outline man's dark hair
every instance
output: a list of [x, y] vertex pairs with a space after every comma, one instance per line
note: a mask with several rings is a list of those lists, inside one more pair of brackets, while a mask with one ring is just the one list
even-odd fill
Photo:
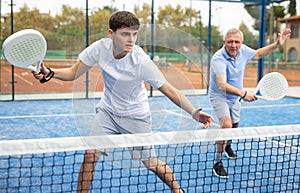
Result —
[[116, 29], [127, 28], [131, 28], [135, 30], [138, 30], [140, 24], [138, 19], [133, 13], [126, 11], [119, 11], [112, 14], [109, 20], [109, 28], [114, 31], [118, 30]]

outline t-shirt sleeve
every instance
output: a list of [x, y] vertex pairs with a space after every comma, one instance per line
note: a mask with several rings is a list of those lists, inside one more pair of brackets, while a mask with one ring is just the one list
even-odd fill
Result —
[[167, 82], [166, 78], [164, 76], [157, 66], [144, 51], [140, 48], [136, 50], [136, 57], [137, 61], [135, 61], [141, 65], [140, 76], [141, 80], [146, 82], [155, 88], [160, 88], [163, 84]]
[[151, 85], [152, 87], [156, 88], [160, 88], [163, 84], [167, 82], [166, 78], [164, 76], [157, 66], [150, 60], [149, 61], [145, 61], [145, 63], [143, 65], [143, 73], [142, 71], [144, 81]]
[[224, 58], [218, 57], [214, 57], [211, 61], [211, 65], [210, 67], [213, 75], [214, 74], [226, 74], [226, 61], [224, 61]]
[[85, 65], [89, 66], [93, 66], [98, 62], [98, 58], [95, 57], [98, 56], [99, 58], [99, 49], [95, 48], [98, 46], [99, 42], [97, 41], [95, 42], [86, 48], [79, 54], [79, 58]]
[[254, 59], [254, 58], [256, 55], [256, 50], [255, 50], [251, 48], [246, 45], [243, 44], [242, 46], [244, 47], [242, 48], [245, 56], [247, 58], [247, 62], [253, 59]]

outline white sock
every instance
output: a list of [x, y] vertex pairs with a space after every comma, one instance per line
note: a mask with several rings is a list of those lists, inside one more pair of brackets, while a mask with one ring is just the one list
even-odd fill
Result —
[[216, 161], [218, 162], [222, 161], [222, 153], [217, 152], [216, 155]]

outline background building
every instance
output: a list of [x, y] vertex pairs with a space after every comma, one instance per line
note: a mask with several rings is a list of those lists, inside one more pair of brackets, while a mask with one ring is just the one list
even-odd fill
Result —
[[291, 28], [292, 32], [290, 38], [287, 39], [285, 49], [284, 51], [285, 57], [284, 57], [286, 62], [295, 62], [300, 61], [299, 55], [300, 51], [300, 38], [299, 34], [300, 20], [300, 15], [296, 15], [298, 16], [292, 16], [285, 18], [281, 18], [278, 20], [281, 24], [285, 24], [286, 26]]

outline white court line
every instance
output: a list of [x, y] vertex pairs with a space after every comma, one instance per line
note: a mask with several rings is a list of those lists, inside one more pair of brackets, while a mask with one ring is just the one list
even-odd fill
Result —
[[[274, 108], [289, 107], [295, 107], [300, 106], [300, 104], [275, 104], [273, 105], [265, 105], [249, 106], [243, 106], [240, 108], [247, 109], [254, 109], [259, 108], [257, 109], [266, 108]], [[203, 107], [203, 111], [202, 109], [203, 112], [211, 111], [214, 109], [210, 107], [211, 108], [207, 108]], [[179, 110], [175, 110], [172, 112], [181, 111]]]
[[[179, 116], [181, 116], [181, 117], [193, 120], [195, 120], [191, 117], [193, 116], [189, 116], [174, 112], [175, 111], [165, 110], [166, 113], [167, 111], [167, 113]], [[214, 122], [213, 122], [211, 127], [215, 127], [220, 128], [220, 125]]]
[[18, 119], [35, 118], [39, 118], [56, 117], [72, 117], [81, 116], [85, 116], [96, 115], [92, 113], [88, 114], [88, 113], [86, 114], [56, 114], [40, 115], [29, 115], [13, 116], [0, 116], [0, 119]]
[[[25, 78], [24, 78], [16, 73], [14, 73], [14, 75], [26, 83], [32, 86], [35, 85], [33, 83], [29, 81]], [[62, 86], [63, 86], [63, 82], [59, 80], [53, 79], [52, 78], [51, 82], [54, 83], [58, 84]], [[8, 72], [10, 72], [10, 70], [6, 68], [3, 69], [6, 70]]]
[[[300, 104], [276, 104], [272, 105], [265, 105], [249, 106], [244, 106], [244, 107], [242, 106], [243, 109], [254, 109], [259, 108], [257, 109], [266, 108], [273, 108], [290, 107], [295, 107], [300, 106]], [[179, 113], [175, 113], [181, 111], [179, 110], [172, 110], [174, 111], [168, 110], [163, 110], [171, 114], [178, 115], [178, 116], [182, 116], [183, 115]], [[213, 108], [206, 108], [204, 107], [202, 111], [207, 113], [207, 111], [213, 111]], [[187, 116], [183, 116], [186, 118], [191, 117]], [[156, 111], [151, 111], [154, 112]]]
[[[300, 150], [300, 148], [296, 146], [293, 146], [289, 144], [274, 140], [272, 140], [266, 137], [264, 138], [260, 137], [262, 138], [259, 139], [267, 141], [271, 143], [276, 144], [279, 146], [286, 147], [288, 147], [292, 149]], [[192, 117], [190, 116], [184, 115], [179, 113], [173, 112], [175, 111], [165, 110], [166, 113], [167, 111], [167, 113], [179, 116], [190, 119], [192, 119]], [[220, 125], [215, 123], [213, 123], [213, 127], [214, 126], [220, 127]], [[295, 106], [294, 104], [293, 106]]]
[[[16, 73], [14, 73], [14, 75], [26, 83], [32, 86], [33, 86], [33, 83], [24, 78]], [[9, 72], [11, 71], [6, 68], [3, 69], [6, 70], [8, 72]]]
[[[52, 117], [59, 117], [61, 116], [66, 117], [71, 116], [69, 117], [81, 116], [85, 116], [94, 115], [94, 113], [88, 113], [84, 114], [57, 114], [39, 115], [30, 115], [4, 116], [0, 116], [0, 119], [11, 119], [30, 118], [35, 118]], [[243, 108], [265, 108], [272, 108], [289, 107], [293, 107], [300, 106], [300, 104], [280, 104], [278, 105], [260, 105], [256, 106], [242, 107]], [[168, 113], [186, 118], [192, 119], [191, 116], [185, 115], [183, 114], [185, 113], [177, 113], [181, 111], [182, 110], [162, 110]], [[211, 108], [203, 108], [203, 112], [213, 111], [213, 109]], [[156, 110], [154, 111], [150, 111], [153, 112], [159, 112]]]
[[246, 109], [259, 108], [274, 108], [289, 107], [295, 107], [300, 106], [300, 104], [276, 104], [272, 105], [263, 105], [251, 106], [241, 107]]
[[185, 115], [182, 113], [176, 113], [180, 111], [177, 110], [177, 112], [175, 111], [167, 110], [163, 110], [166, 112], [170, 114], [176, 115], [184, 118], [192, 119], [192, 117], [187, 115]]

